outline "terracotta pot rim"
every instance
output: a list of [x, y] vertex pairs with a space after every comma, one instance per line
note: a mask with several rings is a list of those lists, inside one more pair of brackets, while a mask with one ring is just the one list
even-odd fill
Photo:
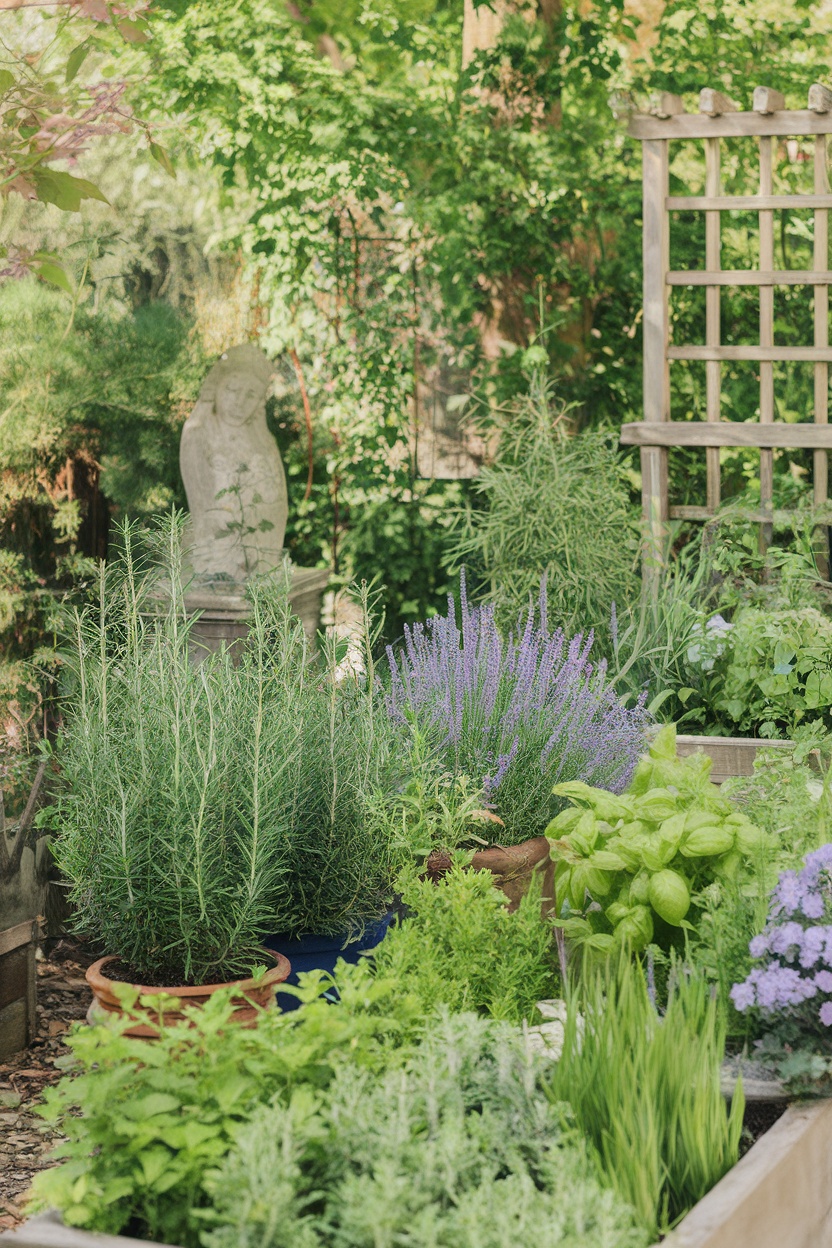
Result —
[[263, 949], [263, 954], [274, 961], [275, 965], [266, 972], [264, 976], [256, 980], [250, 977], [226, 982], [189, 986], [148, 986], [125, 980], [112, 980], [102, 973], [106, 964], [120, 959], [120, 955], [106, 955], [95, 962], [85, 971], [85, 977], [94, 993], [108, 992], [116, 985], [123, 985], [138, 990], [141, 995], [164, 995], [186, 999], [203, 997], [225, 988], [233, 988], [240, 992], [255, 992], [285, 981], [291, 972], [291, 965], [285, 956], [275, 951]]

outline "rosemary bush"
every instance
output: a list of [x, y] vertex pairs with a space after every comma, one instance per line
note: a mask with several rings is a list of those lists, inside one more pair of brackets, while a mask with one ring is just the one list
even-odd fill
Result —
[[450, 557], [457, 568], [463, 564], [489, 585], [488, 600], [493, 602], [499, 623], [511, 627], [519, 613], [536, 600], [542, 575], [547, 577], [550, 616], [566, 633], [594, 629], [606, 644], [611, 610], [638, 597], [639, 529], [624, 466], [612, 439], [606, 431], [591, 430], [575, 433], [567, 419], [568, 409], [554, 397], [552, 383], [541, 374], [531, 376], [528, 392], [509, 405], [495, 464], [483, 468], [474, 485], [484, 505], [468, 509], [459, 516], [456, 543]]
[[366, 818], [365, 794], [384, 785], [390, 758], [385, 715], [376, 713], [372, 679], [328, 680], [337, 657], [331, 645], [322, 664], [309, 655], [303, 628], [278, 585], [264, 582], [251, 590], [251, 632], [237, 665], [224, 650], [194, 664], [189, 654], [189, 627], [183, 606], [179, 520], [175, 515], [162, 526], [165, 595], [159, 592], [157, 571], [138, 560], [136, 534], [125, 528], [120, 557], [100, 569], [98, 606], [74, 614], [74, 653], [58, 751], [63, 787], [52, 816], [58, 861], [70, 884], [78, 928], [121, 957], [137, 975], [159, 982], [202, 982], [246, 972], [257, 957], [263, 932], [343, 931], [379, 916], [390, 896], [396, 868], [384, 829]]

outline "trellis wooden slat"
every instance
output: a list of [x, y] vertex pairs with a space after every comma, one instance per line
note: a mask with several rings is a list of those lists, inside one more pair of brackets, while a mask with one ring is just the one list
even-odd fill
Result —
[[[773, 359], [762, 359], [760, 363], [760, 424], [772, 424], [774, 419], [774, 382]], [[774, 263], [774, 222], [772, 209], [762, 209], [759, 213], [759, 268], [770, 272]], [[759, 307], [760, 346], [769, 350], [774, 347], [774, 287], [760, 287]], [[768, 517], [773, 505], [773, 455], [771, 449], [760, 449], [760, 489], [761, 511]], [[759, 139], [759, 170], [761, 199], [773, 195], [773, 162], [772, 137], [766, 136]], [[772, 535], [770, 523], [766, 520], [760, 534], [762, 544], [769, 544]]]
[[666, 280], [669, 286], [725, 286], [748, 287], [816, 285], [824, 286], [832, 282], [832, 270], [819, 269], [817, 270], [775, 270], [767, 271], [745, 270], [669, 270]]
[[[814, 346], [821, 352], [828, 344], [829, 282], [820, 278], [814, 284]], [[828, 392], [829, 376], [828, 361], [818, 359], [814, 366], [814, 419], [818, 426], [828, 425]], [[818, 272], [825, 270], [829, 262], [828, 245], [828, 209], [818, 206], [814, 212], [813, 262]], [[828, 457], [825, 451], [816, 449], [813, 459], [813, 489], [815, 506], [821, 507], [826, 503], [828, 491]], [[825, 136], [816, 136], [814, 146], [814, 191], [821, 196], [829, 190], [827, 163], [827, 141]], [[823, 549], [824, 571], [828, 578], [828, 549]], [[828, 538], [824, 535], [820, 543], [824, 548], [828, 548]]]
[[828, 208], [832, 207], [832, 194], [799, 194], [789, 195], [759, 194], [744, 196], [705, 195], [701, 196], [667, 196], [666, 203], [667, 210], [702, 211], [710, 210], [723, 211], [758, 211], [762, 209], [778, 210]]
[[712, 117], [701, 114], [686, 113], [664, 119], [638, 113], [630, 119], [629, 132], [633, 137], [645, 140], [668, 140], [760, 136], [790, 137], [832, 133], [832, 113], [821, 114], [808, 110], [786, 110], [768, 116], [752, 112], [736, 112]]
[[733, 447], [829, 450], [831, 428], [810, 423], [775, 423], [764, 426], [755, 422], [722, 422], [716, 425], [701, 421], [669, 422], [656, 423], [641, 421], [622, 425], [620, 439], [623, 444], [645, 447]]
[[706, 361], [714, 359], [725, 361], [809, 362], [832, 362], [832, 347], [757, 346], [753, 344], [739, 344], [741, 345], [712, 347], [705, 345], [695, 345], [680, 347], [668, 347], [667, 354], [669, 360], [693, 360]]
[[[669, 355], [669, 308], [666, 279], [669, 268], [669, 222], [664, 206], [668, 191], [668, 146], [666, 141], [648, 141], [643, 144], [643, 174], [644, 196], [643, 230], [644, 281], [643, 350], [645, 419], [651, 422], [664, 422], [670, 420]], [[657, 567], [663, 551], [668, 502], [667, 450], [656, 444], [642, 451], [642, 497], [651, 540], [644, 559]]]
[[[709, 359], [706, 364], [706, 414], [708, 422], [719, 423], [721, 408], [721, 362], [717, 359]], [[721, 292], [717, 284], [706, 286], [706, 341], [709, 346], [718, 347], [721, 340]], [[715, 446], [706, 450], [706, 487], [708, 512], [715, 513], [720, 503], [720, 450]], [[707, 211], [706, 216], [706, 269], [712, 271], [719, 269], [721, 250], [721, 224], [719, 211]], [[710, 197], [718, 197], [720, 190], [720, 139], [708, 137], [705, 141], [706, 171], [706, 194]], [[720, 99], [710, 102], [713, 108], [724, 101]]]

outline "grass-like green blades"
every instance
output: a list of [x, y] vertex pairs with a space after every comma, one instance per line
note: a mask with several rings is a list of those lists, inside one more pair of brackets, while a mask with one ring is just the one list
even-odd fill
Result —
[[724, 1052], [725, 1028], [723, 1017], [702, 976], [674, 968], [666, 1011], [661, 1017], [653, 1007], [642, 967], [625, 957], [601, 969], [587, 970], [570, 1006], [563, 1054], [547, 1087], [551, 1098], [571, 1104], [579, 1128], [593, 1144], [602, 1174], [637, 1211], [641, 1222], [655, 1235], [670, 1228], [737, 1162], [744, 1107], [743, 1093], [739, 1086], [728, 1111], [720, 1090], [720, 1068]]

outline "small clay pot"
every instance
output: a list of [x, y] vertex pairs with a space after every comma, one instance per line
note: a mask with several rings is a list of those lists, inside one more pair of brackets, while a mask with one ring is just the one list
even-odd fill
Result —
[[[555, 909], [554, 886], [554, 864], [550, 856], [550, 844], [545, 836], [539, 836], [514, 846], [490, 846], [473, 854], [469, 869], [480, 871], [487, 870], [493, 874], [495, 884], [509, 899], [509, 912], [516, 910], [526, 892], [535, 873], [542, 873], [542, 911], [545, 917]], [[446, 851], [433, 850], [425, 863], [425, 876], [436, 883], [448, 872], [453, 858]]]
[[[139, 985], [120, 980], [111, 980], [102, 972], [105, 965], [119, 960], [116, 955], [109, 955], [98, 960], [87, 969], [86, 978], [92, 990], [94, 999], [87, 1016], [90, 1023], [101, 1021], [111, 1015], [121, 1016], [125, 1014], [114, 989], [127, 986], [138, 992], [142, 997], [165, 996], [176, 999], [176, 1004], [168, 999], [162, 1014], [166, 1023], [180, 1022], [185, 1018], [184, 1008], [204, 1005], [214, 993], [222, 989], [234, 988], [232, 1019], [246, 1026], [254, 1026], [262, 1010], [273, 1004], [278, 985], [286, 980], [292, 971], [288, 958], [279, 953], [264, 949], [266, 956], [274, 959], [275, 965], [257, 980], [251, 978], [210, 985], [165, 987]], [[149, 1024], [137, 1023], [126, 1029], [125, 1035], [144, 1038], [158, 1038], [158, 1029]], [[145, 1004], [141, 1008], [153, 1010]]]
[[492, 846], [474, 853], [470, 865], [473, 870], [489, 870], [495, 878], [495, 883], [509, 899], [509, 911], [516, 910], [529, 887], [533, 874], [542, 873], [542, 911], [545, 916], [554, 909], [554, 865], [550, 856], [551, 846], [545, 836], [539, 836], [514, 846]]

